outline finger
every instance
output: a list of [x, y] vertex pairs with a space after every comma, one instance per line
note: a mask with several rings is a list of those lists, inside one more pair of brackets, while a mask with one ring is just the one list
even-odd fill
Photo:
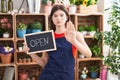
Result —
[[75, 30], [73, 23], [70, 21], [68, 22], [67, 23], [67, 30]]
[[73, 30], [75, 30], [74, 23], [73, 25], [72, 21], [70, 21], [70, 26], [72, 27], [69, 27]]

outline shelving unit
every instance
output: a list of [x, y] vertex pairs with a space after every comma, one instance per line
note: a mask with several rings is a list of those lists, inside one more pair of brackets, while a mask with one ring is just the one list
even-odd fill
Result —
[[[16, 45], [15, 48], [16, 51], [15, 52], [16, 56], [15, 54], [16, 58], [16, 61], [15, 59], [17, 66], [17, 70], [19, 71], [15, 72], [18, 74], [16, 75], [18, 80], [19, 73], [21, 72], [21, 69], [24, 69], [22, 70], [23, 72], [26, 71], [26, 72], [30, 71], [31, 67], [34, 67], [31, 69], [37, 69], [38, 68], [38, 64], [28, 55], [22, 51], [19, 51], [18, 49], [18, 45], [19, 43], [23, 43], [24, 41], [24, 39], [23, 38], [19, 38], [17, 35], [17, 33], [15, 33], [15, 45]], [[48, 30], [47, 18], [46, 14], [15, 14], [14, 19], [15, 17], [15, 23], [14, 21], [15, 25], [15, 32], [17, 31], [17, 27], [20, 22], [25, 23], [27, 25], [29, 25], [34, 22], [37, 21], [42, 23], [43, 29], [42, 31], [44, 31]], [[41, 58], [43, 54], [41, 53], [39, 54], [38, 52], [38, 54]], [[27, 74], [30, 76], [36, 75], [34, 74]], [[41, 69], [41, 67], [39, 66], [40, 71]], [[32, 71], [29, 73], [34, 73]], [[22, 61], [23, 62], [20, 61], [21, 59]], [[29, 26], [28, 27], [29, 29]], [[37, 68], [34, 68], [35, 67]]]
[[[94, 14], [76, 14], [77, 19], [76, 20], [76, 24], [77, 28], [76, 28], [78, 31], [78, 26], [84, 26], [88, 25], [86, 26], [95, 25], [99, 31], [103, 31], [103, 14], [101, 13], [96, 13]], [[81, 74], [80, 68], [81, 70], [83, 67], [87, 67], [88, 68], [93, 65], [99, 65], [100, 68], [102, 65], [102, 59], [101, 58], [92, 56], [91, 58], [79, 58], [78, 56], [77, 63], [77, 67], [75, 68], [77, 68], [76, 72], [76, 76], [77, 76], [76, 80], [81, 80], [80, 76]], [[87, 42], [88, 46], [90, 46], [97, 43], [97, 41], [93, 39], [94, 37], [89, 35], [85, 35], [84, 37], [86, 42]], [[100, 46], [101, 48], [101, 54], [103, 54], [103, 44], [102, 42]], [[87, 80], [92, 80], [90, 77], [90, 73], [88, 72]]]
[[[19, 43], [23, 43], [24, 41], [24, 39], [23, 38], [19, 38], [17, 37], [16, 28], [19, 22], [23, 22], [28, 25], [29, 24], [35, 21], [38, 21], [42, 23], [43, 25], [43, 30], [41, 31], [45, 31], [49, 30], [49, 23], [48, 25], [49, 21], [48, 16], [49, 15], [42, 13], [38, 14], [16, 14], [12, 15], [8, 14], [0, 14], [0, 19], [4, 17], [10, 18], [9, 19], [13, 27], [11, 30], [11, 34], [10, 38], [2, 38], [1, 36], [0, 41], [0, 45], [3, 44], [3, 41], [8, 43], [10, 42], [10, 43], [12, 42], [14, 46], [15, 51], [13, 55], [14, 55], [11, 63], [9, 64], [1, 64], [1, 60], [0, 63], [0, 71], [2, 68], [2, 72], [1, 70], [0, 73], [3, 73], [4, 72], [4, 68], [7, 66], [11, 66], [15, 67], [15, 75], [14, 73], [15, 77], [14, 80], [18, 80], [19, 72], [23, 71], [21, 70], [30, 71], [30, 73], [35, 72], [30, 70], [38, 69], [41, 73], [42, 69], [36, 62], [27, 62], [23, 63], [19, 62], [20, 59], [24, 59], [24, 58], [28, 59], [29, 58], [31, 59], [29, 55], [28, 55], [22, 51], [19, 51], [18, 49], [18, 45]], [[93, 14], [70, 14], [71, 20], [75, 26], [75, 29], [78, 30], [78, 26], [81, 25], [81, 26], [84, 25], [92, 25], [92, 24], [96, 25], [99, 30], [99, 31], [103, 31], [103, 15], [100, 13], [97, 13]], [[80, 80], [80, 74], [79, 69], [85, 66], [89, 66], [93, 64], [96, 64], [100, 66], [102, 65], [102, 59], [100, 58], [95, 57], [89, 58], [80, 58], [78, 57], [76, 61], [75, 68], [75, 80]], [[93, 44], [94, 42], [94, 45], [96, 41], [93, 40], [93, 36], [84, 36], [84, 37], [86, 41], [89, 46]], [[38, 52], [38, 54], [41, 58], [44, 54], [40, 53], [40, 55]], [[103, 47], [103, 43], [101, 43], [101, 48]], [[101, 49], [101, 55], [103, 51]], [[33, 76], [35, 74], [29, 74]], [[89, 77], [87, 80], [91, 80]], [[0, 74], [0, 76], [2, 75], [4, 74]]]

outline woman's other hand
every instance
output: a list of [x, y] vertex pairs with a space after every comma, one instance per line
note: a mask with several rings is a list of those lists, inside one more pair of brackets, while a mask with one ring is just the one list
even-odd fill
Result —
[[29, 49], [26, 43], [24, 41], [23, 46], [23, 51], [27, 53], [29, 50]]
[[74, 44], [74, 42], [76, 39], [76, 32], [74, 26], [74, 24], [70, 21], [67, 22], [67, 27], [65, 32], [65, 36], [66, 40], [73, 44]]

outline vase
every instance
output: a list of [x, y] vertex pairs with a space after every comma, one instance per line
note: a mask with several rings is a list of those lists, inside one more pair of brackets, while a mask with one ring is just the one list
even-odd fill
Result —
[[3, 33], [3, 38], [9, 38], [9, 36], [10, 36], [8, 32], [4, 32], [6, 33]]
[[85, 74], [81, 74], [80, 78], [81, 76], [81, 79], [85, 80], [87, 77], [87, 75]]
[[41, 4], [41, 0], [35, 0], [35, 13], [38, 14], [40, 13]]
[[90, 75], [91, 78], [94, 79], [98, 77], [98, 73], [94, 72], [91, 72]]
[[29, 13], [34, 13], [34, 0], [27, 0], [29, 9]]
[[120, 80], [120, 70], [118, 70], [118, 80]]
[[39, 29], [34, 29], [33, 28], [32, 33], [41, 32], [41, 30]]
[[50, 1], [48, 1], [46, 6], [45, 7], [44, 12], [49, 15], [51, 12], [52, 6], [52, 2]]
[[12, 0], [8, 0], [8, 12], [11, 11], [13, 11], [13, 1]]
[[19, 80], [28, 80], [28, 73], [26, 72], [20, 72], [19, 75]]
[[76, 5], [71, 5], [69, 8], [69, 13], [71, 14], [75, 14], [76, 12]]
[[6, 54], [1, 54], [1, 60], [2, 64], [9, 64], [11, 62], [12, 54], [13, 53], [9, 53], [9, 54], [4, 55]]
[[7, 1], [5, 0], [1, 0], [1, 11], [2, 13], [6, 13], [7, 11]]
[[100, 79], [102, 80], [106, 80], [107, 78], [107, 66], [104, 65], [102, 68], [102, 70], [100, 72]]
[[17, 34], [18, 38], [23, 38], [26, 33], [26, 30], [17, 30]]

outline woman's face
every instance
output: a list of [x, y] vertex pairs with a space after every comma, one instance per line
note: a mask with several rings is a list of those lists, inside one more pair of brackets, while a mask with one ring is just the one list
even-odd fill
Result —
[[67, 20], [67, 16], [66, 16], [65, 12], [61, 11], [63, 10], [59, 10], [55, 12], [52, 17], [53, 23], [57, 26], [64, 26]]

